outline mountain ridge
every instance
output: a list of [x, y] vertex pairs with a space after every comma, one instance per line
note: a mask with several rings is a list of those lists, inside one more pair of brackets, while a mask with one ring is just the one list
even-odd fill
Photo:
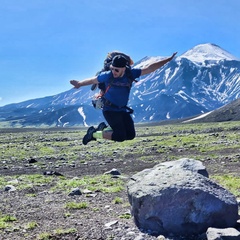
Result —
[[[152, 122], [176, 119], [180, 119], [206, 113], [219, 108], [233, 101], [239, 97], [240, 83], [240, 61], [235, 57], [215, 44], [208, 43], [198, 45], [187, 51], [159, 69], [152, 73], [141, 77], [132, 89], [130, 95], [129, 104], [134, 110], [133, 118], [136, 123], [147, 122]], [[104, 120], [100, 111], [93, 108], [91, 102], [92, 97], [96, 92], [90, 91], [90, 86], [78, 89], [71, 89], [53, 96], [29, 100], [19, 103], [13, 104], [9, 104], [0, 108], [0, 123], [8, 124], [12, 127], [17, 126], [23, 127], [34, 126], [73, 126], [80, 125], [87, 126], [92, 125]], [[135, 63], [134, 68], [143, 67], [163, 57], [159, 56], [155, 57], [145, 57]]]

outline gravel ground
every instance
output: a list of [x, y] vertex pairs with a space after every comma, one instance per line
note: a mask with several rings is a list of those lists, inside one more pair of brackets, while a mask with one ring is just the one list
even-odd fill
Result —
[[[4, 240], [33, 239], [73, 239], [92, 240], [96, 239], [101, 240], [151, 240], [157, 238], [146, 233], [141, 232], [135, 225], [133, 219], [130, 214], [130, 207], [127, 196], [126, 188], [119, 192], [115, 193], [108, 193], [98, 190], [74, 196], [69, 196], [69, 194], [59, 189], [54, 191], [51, 190], [61, 176], [54, 175], [44, 177], [53, 179], [49, 183], [31, 187], [21, 190], [9, 191], [0, 190], [0, 216], [14, 216], [16, 220], [9, 220], [6, 227], [0, 225], [0, 239]], [[77, 162], [73, 165], [69, 164], [60, 167], [56, 167], [52, 158], [52, 170], [62, 174], [67, 179], [77, 178], [100, 175], [114, 168], [118, 169], [121, 173], [120, 176], [125, 186], [129, 178], [133, 174], [146, 168], [150, 168], [159, 163], [160, 159], [158, 154], [152, 153], [151, 161], [142, 161], [139, 157], [125, 154], [124, 159], [97, 157], [90, 161], [82, 163], [81, 161]], [[214, 152], [218, 157], [213, 158], [206, 157], [204, 163], [210, 175], [229, 173], [238, 175], [240, 165], [238, 149], [224, 150], [224, 154], [220, 152]], [[8, 178], [13, 183], [17, 181], [21, 181], [21, 176], [29, 174], [43, 174], [43, 170], [37, 169], [35, 164], [29, 164], [25, 161], [16, 163], [13, 159], [12, 161], [2, 163], [0, 167], [0, 175]], [[65, 204], [69, 202], [74, 202], [78, 203], [83, 202], [87, 203], [87, 207], [80, 209], [67, 209]], [[171, 154], [177, 159], [182, 158], [182, 150], [173, 148]], [[118, 203], [114, 202], [115, 198], [120, 198], [122, 202]], [[89, 147], [95, 144], [101, 144], [97, 143], [90, 143]], [[144, 144], [138, 147], [144, 148]], [[43, 161], [43, 159], [37, 159], [37, 161]], [[161, 158], [163, 162], [166, 159]], [[152, 148], [152, 152], [156, 151]], [[195, 154], [191, 151], [191, 155]]]

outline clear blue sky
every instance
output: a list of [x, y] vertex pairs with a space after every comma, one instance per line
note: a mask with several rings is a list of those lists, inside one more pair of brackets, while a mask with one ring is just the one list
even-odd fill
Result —
[[136, 61], [146, 56], [168, 56], [177, 50], [179, 55], [201, 43], [215, 43], [240, 59], [240, 0], [202, 0], [198, 1], [188, 0], [82, 0], [0, 0], [0, 106], [36, 98], [54, 95], [65, 91], [71, 88], [70, 79], [82, 79], [93, 76], [102, 66], [103, 59], [109, 51], [118, 50], [128, 53]]

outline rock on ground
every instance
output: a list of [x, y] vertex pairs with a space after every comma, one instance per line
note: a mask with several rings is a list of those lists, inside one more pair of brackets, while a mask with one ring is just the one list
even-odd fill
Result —
[[165, 235], [184, 236], [189, 236], [202, 234], [210, 227], [223, 228], [232, 227], [236, 224], [238, 216], [238, 206], [235, 196], [205, 176], [208, 176], [204, 169], [200, 161], [189, 159], [180, 159], [180, 160], [162, 163], [157, 165], [151, 169], [147, 169], [133, 175], [127, 186], [129, 200], [133, 217], [137, 227], [152, 234], [157, 236], [161, 234]]

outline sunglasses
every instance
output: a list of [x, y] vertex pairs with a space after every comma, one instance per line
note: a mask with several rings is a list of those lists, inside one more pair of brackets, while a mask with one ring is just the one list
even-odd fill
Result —
[[115, 68], [111, 67], [111, 71], [115, 71], [115, 72], [119, 73], [120, 70]]

